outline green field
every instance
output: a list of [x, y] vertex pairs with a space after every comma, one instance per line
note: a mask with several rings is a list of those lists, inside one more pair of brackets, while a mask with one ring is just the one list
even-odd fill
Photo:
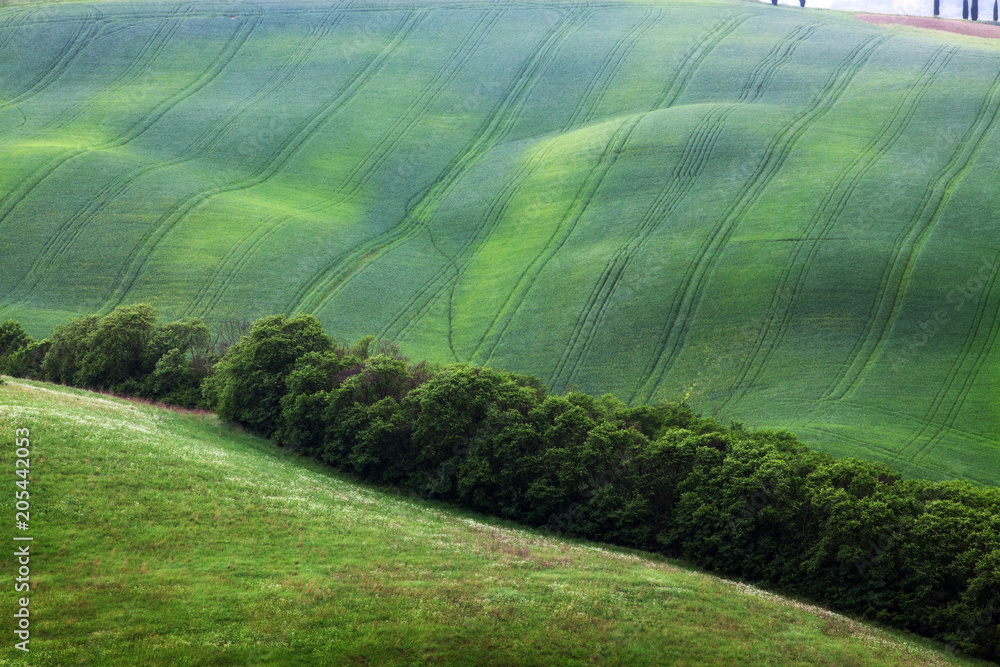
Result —
[[399, 342], [412, 358], [494, 365], [537, 375], [558, 391], [612, 392], [633, 403], [686, 397], [696, 408], [757, 426], [789, 428], [817, 447], [889, 461], [907, 474], [1000, 483], [1000, 235], [997, 224], [1000, 163], [1000, 43], [934, 32], [871, 26], [846, 15], [735, 0], [564, 2], [264, 2], [13, 4], [0, 10], [0, 318], [15, 317], [38, 337], [69, 317], [145, 300], [166, 320], [190, 314], [213, 322], [278, 313], [312, 313], [343, 341], [369, 333]]
[[[15, 380], [0, 388], [0, 432], [8, 443], [18, 427], [30, 430], [31, 652], [26, 657], [6, 642], [0, 651], [0, 665], [188, 665], [339, 664], [616, 665], [689, 664], [814, 665], [946, 665], [985, 664], [946, 654], [941, 646], [903, 633], [885, 631], [744, 585], [687, 570], [661, 558], [514, 528], [431, 504], [366, 488], [219, 422], [214, 416], [184, 415], [75, 390]], [[12, 587], [14, 565], [2, 567], [0, 582]], [[13, 518], [13, 494], [4, 493], [0, 507]], [[13, 463], [3, 481], [14, 489]]]

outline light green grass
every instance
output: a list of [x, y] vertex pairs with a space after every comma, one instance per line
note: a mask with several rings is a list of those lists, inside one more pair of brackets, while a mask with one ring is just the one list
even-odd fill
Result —
[[369, 333], [395, 340], [415, 359], [485, 363], [537, 375], [558, 391], [613, 392], [633, 403], [685, 396], [700, 410], [763, 427], [790, 428], [816, 447], [888, 461], [909, 475], [1000, 482], [1000, 235], [998, 231], [1000, 44], [950, 34], [871, 26], [843, 14], [731, 0], [583, 3], [333, 4], [296, 0], [277, 2], [21, 4], [0, 9], [0, 317], [17, 317], [38, 337], [69, 317], [142, 300], [156, 305], [162, 317], [252, 318], [282, 312], [313, 312], [337, 338], [352, 340]]
[[[514, 528], [467, 514], [363, 487], [206, 416], [186, 415], [70, 389], [11, 380], [0, 388], [0, 433], [4, 442], [5, 482], [13, 489], [13, 429], [30, 428], [30, 520], [31, 552], [31, 653], [25, 658], [7, 641], [0, 651], [0, 664], [76, 665], [423, 664], [550, 665], [578, 664], [929, 665], [971, 664], [924, 640], [867, 626], [820, 609], [689, 570], [659, 558]], [[0, 585], [11, 591], [13, 564], [0, 568]], [[3, 493], [0, 505], [13, 521], [13, 493]]]

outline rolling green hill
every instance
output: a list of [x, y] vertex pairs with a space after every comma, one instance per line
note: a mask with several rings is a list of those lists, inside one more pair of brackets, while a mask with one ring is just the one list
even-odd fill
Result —
[[613, 392], [634, 403], [684, 396], [700, 409], [760, 426], [790, 428], [815, 446], [889, 461], [909, 474], [1000, 482], [1000, 308], [997, 174], [1000, 170], [1000, 45], [993, 41], [863, 24], [848, 15], [733, 0], [569, 2], [312, 2], [264, 2], [21, 4], [0, 9], [0, 317], [16, 317], [38, 336], [74, 315], [146, 300], [166, 319], [190, 314], [214, 321], [282, 312], [315, 314], [336, 336], [351, 341], [368, 332], [397, 341], [415, 358], [470, 361], [536, 374], [557, 391]]
[[[0, 665], [160, 665], [413, 664], [546, 665], [567, 664], [936, 665], [985, 664], [944, 653], [941, 646], [902, 633], [888, 632], [744, 585], [685, 570], [659, 558], [482, 521], [480, 517], [365, 488], [206, 416], [182, 414], [50, 385], [17, 381], [0, 386], [0, 432], [9, 444], [16, 428], [30, 430], [30, 515], [31, 556], [30, 654], [26, 657], [7, 643], [0, 651]], [[0, 506], [13, 518], [14, 494], [2, 494]], [[5, 480], [13, 489], [13, 450], [8, 450]], [[0, 579], [11, 586], [14, 566], [8, 558]]]

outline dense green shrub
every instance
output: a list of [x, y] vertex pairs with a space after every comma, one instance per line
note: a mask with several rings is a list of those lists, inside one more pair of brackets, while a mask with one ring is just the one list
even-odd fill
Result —
[[144, 377], [151, 371], [148, 347], [156, 328], [156, 312], [148, 305], [138, 304], [118, 308], [98, 321], [87, 333], [84, 339], [85, 350], [72, 382], [80, 386], [108, 389], [119, 393], [138, 394]]
[[50, 342], [28, 343], [10, 323], [0, 326], [0, 351], [45, 349], [43, 368], [50, 379], [120, 386], [140, 379], [145, 392], [191, 402], [197, 386], [223, 417], [362, 478], [550, 530], [683, 557], [707, 569], [759, 583], [948, 642], [950, 646], [995, 660], [1000, 656], [1000, 490], [977, 488], [965, 483], [906, 480], [886, 466], [812, 452], [789, 433], [757, 431], [700, 417], [685, 404], [629, 407], [610, 395], [598, 398], [576, 393], [553, 397], [536, 378], [459, 364], [435, 369], [407, 363], [394, 346], [367, 337], [350, 347], [334, 345], [315, 318], [276, 316], [257, 321], [215, 364], [195, 362], [200, 354], [209, 359], [207, 328], [195, 319], [158, 327], [146, 309], [137, 306], [103, 318], [81, 318], [56, 329]]
[[25, 346], [14, 352], [7, 358], [3, 372], [13, 376], [35, 379], [44, 379], [43, 362], [52, 343], [49, 339], [39, 341], [30, 341]]
[[64, 384], [75, 384], [91, 335], [98, 325], [100, 318], [94, 315], [72, 319], [65, 324], [57, 326], [50, 338], [50, 345], [43, 362], [43, 373], [46, 380]]
[[12, 320], [8, 320], [0, 323], [0, 373], [21, 376], [27, 375], [26, 351], [31, 347], [35, 347], [35, 341], [25, 332], [20, 323]]
[[301, 315], [291, 318], [279, 315], [258, 320], [251, 328], [247, 336], [228, 349], [222, 360], [216, 366], [214, 375], [207, 380], [203, 393], [209, 405], [215, 409], [222, 418], [240, 423], [268, 437], [274, 434], [278, 426], [282, 398], [286, 392], [286, 381], [296, 362], [307, 353], [331, 350], [332, 342], [316, 319], [308, 315]]
[[90, 316], [74, 319], [56, 329], [49, 340], [27, 345], [8, 362], [12, 374], [89, 388], [102, 389], [121, 394], [140, 396], [186, 407], [204, 406], [201, 385], [210, 372], [211, 358], [209, 329], [201, 320], [187, 319], [162, 325], [157, 324], [155, 312], [148, 304], [119, 307], [104, 317]]

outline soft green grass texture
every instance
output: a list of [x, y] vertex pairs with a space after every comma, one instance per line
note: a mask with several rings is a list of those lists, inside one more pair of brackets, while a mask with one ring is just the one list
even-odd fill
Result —
[[[7, 471], [1, 477], [13, 490], [13, 429], [30, 428], [32, 637], [27, 658], [7, 642], [0, 650], [0, 664], [77, 665], [423, 664], [530, 665], [608, 664], [897, 665], [979, 664], [946, 654], [925, 640], [873, 628], [832, 613], [739, 584], [683, 569], [662, 559], [492, 523], [475, 516], [365, 488], [206, 416], [183, 414], [51, 385], [12, 381], [0, 388], [0, 423]], [[14, 566], [5, 558], [0, 584], [11, 591]], [[13, 493], [3, 493], [0, 507], [13, 520]]]
[[1000, 44], [947, 34], [867, 25], [843, 14], [728, 0], [649, 2], [287, 2], [22, 4], [0, 10], [0, 316], [18, 318], [38, 337], [72, 316], [146, 300], [166, 319], [195, 314], [211, 321], [284, 312], [316, 314], [336, 337], [350, 341], [370, 332], [397, 341], [416, 359], [471, 361], [536, 374], [558, 391], [613, 392], [633, 403], [687, 397], [697, 408], [762, 426], [789, 428], [817, 447], [889, 461], [909, 475], [1000, 482], [1000, 236], [998, 226]]

